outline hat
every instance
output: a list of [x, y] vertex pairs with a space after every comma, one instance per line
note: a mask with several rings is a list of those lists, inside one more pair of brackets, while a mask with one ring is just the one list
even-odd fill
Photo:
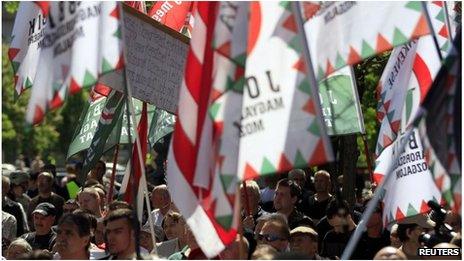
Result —
[[55, 206], [50, 203], [46, 202], [42, 203], [40, 203], [35, 209], [32, 213], [37, 213], [41, 214], [45, 216], [50, 216], [48, 215], [56, 216], [56, 210]]
[[430, 229], [435, 227], [435, 222], [432, 221], [427, 215], [423, 214], [419, 214], [417, 215], [411, 216], [404, 219], [397, 223], [400, 224], [416, 224], [423, 228], [427, 228]]
[[28, 181], [30, 176], [29, 175], [28, 173], [24, 172], [20, 172], [16, 171], [11, 173], [9, 179], [10, 177], [10, 181], [12, 184], [19, 185], [24, 182]]
[[317, 235], [317, 232], [313, 229], [309, 227], [305, 226], [299, 226], [290, 231], [290, 237], [294, 236], [298, 234], [302, 234]]

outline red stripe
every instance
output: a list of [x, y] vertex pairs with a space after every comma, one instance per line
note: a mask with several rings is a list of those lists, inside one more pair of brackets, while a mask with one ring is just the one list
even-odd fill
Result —
[[192, 50], [190, 50], [187, 57], [187, 61], [185, 79], [185, 83], [187, 88], [194, 100], [198, 105], [199, 101], [199, 97], [200, 93], [199, 91], [201, 87], [201, 79], [199, 79], [199, 76], [202, 75], [202, 65], [194, 54]]
[[416, 54], [413, 66], [413, 71], [418, 81], [420, 90], [420, 102], [422, 103], [423, 100], [428, 92], [430, 88], [432, 83], [432, 79], [431, 74], [427, 66], [419, 54]]
[[135, 186], [137, 187], [137, 191], [139, 191], [138, 187], [140, 179], [142, 175], [142, 168], [144, 168], [147, 151], [147, 105], [144, 101], [143, 105], [141, 117], [137, 128], [138, 134], [138, 138], [140, 142], [141, 148], [141, 154], [143, 165], [142, 167], [139, 162], [139, 157], [136, 143], [133, 144], [132, 163], [133, 173], [134, 174], [130, 176], [126, 191], [124, 195], [124, 200], [130, 204], [136, 205], [133, 202], [137, 200], [133, 198], [133, 193], [132, 189], [134, 185], [132, 182], [135, 182]]

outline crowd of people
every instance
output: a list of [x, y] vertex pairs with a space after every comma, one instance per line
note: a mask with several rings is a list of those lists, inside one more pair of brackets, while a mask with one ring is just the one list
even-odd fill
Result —
[[[132, 206], [114, 196], [108, 196], [109, 184], [105, 178], [108, 171], [104, 162], [100, 160], [90, 172], [74, 199], [67, 188], [70, 182], [76, 182], [76, 169], [67, 175], [63, 181], [57, 179], [55, 166], [42, 164], [28, 172], [19, 170], [2, 176], [2, 256], [7, 259], [135, 259], [137, 251], [142, 255], [137, 258], [152, 259], [206, 259], [185, 219], [171, 200], [168, 184], [157, 178], [155, 183], [149, 182], [151, 213], [146, 205], [143, 222], [139, 223]], [[284, 175], [264, 177], [257, 181], [249, 180], [241, 184], [240, 190], [242, 203], [240, 232], [233, 243], [229, 244], [215, 259], [340, 259], [373, 193], [365, 193], [352, 205], [342, 198], [336, 177], [321, 169], [314, 173], [310, 170], [294, 169]], [[442, 220], [437, 220], [439, 215], [432, 213], [422, 214], [406, 218], [386, 229], [382, 222], [382, 206], [380, 203], [366, 223], [366, 227], [350, 259], [422, 259], [417, 250], [422, 247], [461, 248], [461, 215], [446, 211]], [[449, 238], [432, 241], [437, 223], [448, 228]]]

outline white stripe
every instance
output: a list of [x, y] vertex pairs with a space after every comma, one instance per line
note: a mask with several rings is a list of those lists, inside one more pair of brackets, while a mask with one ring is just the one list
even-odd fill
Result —
[[121, 187], [118, 194], [122, 195], [123, 194], [126, 192], [130, 176], [131, 168], [131, 166], [130, 159], [127, 165], [124, 173], [123, 180], [121, 186]]
[[203, 65], [205, 47], [206, 41], [206, 37], [207, 31], [205, 23], [202, 20], [200, 15], [196, 11], [195, 16], [195, 26], [192, 31], [191, 48], [196, 57], [199, 61]]
[[195, 186], [201, 187], [207, 189], [210, 183], [210, 177], [211, 165], [214, 165], [214, 160], [212, 151], [212, 122], [209, 116], [207, 114], [204, 120], [199, 147], [197, 162], [195, 172], [194, 180], [193, 182]]
[[194, 146], [196, 143], [196, 137], [198, 106], [187, 87], [184, 80], [182, 83], [182, 86], [179, 98], [178, 109], [179, 122], [190, 141]]
[[174, 202], [190, 227], [196, 239], [198, 244], [207, 257], [211, 258], [217, 256], [225, 247], [216, 232], [213, 225], [205, 212], [201, 207], [197, 197], [190, 187], [190, 185], [185, 179], [178, 167], [174, 155], [173, 147], [171, 142], [168, 158], [167, 175], [167, 180], [169, 191]]

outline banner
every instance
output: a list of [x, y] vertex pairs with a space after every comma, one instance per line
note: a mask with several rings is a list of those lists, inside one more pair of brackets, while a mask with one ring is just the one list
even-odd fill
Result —
[[27, 122], [34, 124], [41, 122], [47, 110], [54, 109], [60, 107], [68, 94], [73, 94], [84, 88], [89, 88], [95, 84], [100, 75], [113, 71], [123, 66], [121, 58], [122, 51], [119, 33], [119, 5], [115, 2], [45, 2], [38, 4], [31, 2], [22, 2], [14, 27], [9, 55], [14, 67], [16, 67], [15, 74], [17, 95], [27, 87], [33, 87], [26, 115]]
[[312, 59], [312, 65], [316, 72], [317, 78], [321, 79], [338, 69], [346, 65], [353, 65], [370, 56], [389, 50], [396, 46], [404, 44], [412, 39], [429, 33], [425, 17], [422, 13], [421, 1], [395, 2], [369, 1], [361, 2], [347, 1], [345, 2], [322, 2], [318, 8], [308, 8], [313, 11], [305, 15], [308, 20], [305, 24], [305, 30]]
[[179, 32], [184, 26], [187, 18], [189, 14], [193, 2], [189, 1], [157, 1], [152, 7], [148, 13], [148, 15], [157, 21]]
[[238, 173], [240, 179], [253, 179], [261, 175], [272, 174], [287, 171], [293, 168], [302, 168], [325, 163], [333, 159], [331, 148], [320, 113], [315, 104], [314, 97], [305, 73], [306, 68], [304, 63], [299, 36], [289, 2], [252, 2], [250, 8], [250, 23], [246, 65], [245, 70], [245, 83], [241, 122], [235, 126], [240, 134], [239, 165]]
[[[417, 112], [420, 106], [430, 89], [432, 82], [441, 66], [441, 62], [434, 44], [432, 36], [427, 35], [402, 46], [395, 48], [392, 53], [382, 76], [377, 90], [379, 98], [378, 111], [378, 118], [382, 122], [376, 149], [376, 168], [374, 172], [374, 180], [380, 183], [390, 164], [394, 164], [398, 166], [394, 171], [397, 178], [391, 179], [385, 187], [385, 195], [383, 200], [385, 205], [383, 216], [384, 223], [387, 224], [405, 217], [428, 211], [427, 201], [432, 200], [441, 203], [442, 195], [429, 169], [429, 159], [422, 146], [423, 136], [415, 129], [405, 152], [401, 154], [398, 162], [392, 162], [395, 153], [395, 149], [406, 130], [411, 128]], [[445, 25], [445, 19], [439, 14], [444, 14], [443, 7], [436, 2], [426, 4], [430, 14], [433, 18], [432, 23], [436, 32]], [[449, 39], [438, 36], [439, 45], [444, 46], [442, 53], [445, 57], [449, 44]], [[417, 191], [417, 187], [426, 188], [421, 191]], [[408, 197], [404, 197], [407, 193]]]
[[347, 66], [335, 72], [330, 75], [318, 85], [322, 112], [328, 135], [332, 136], [359, 133], [365, 133], [363, 116], [361, 110], [356, 84], [351, 67]]

